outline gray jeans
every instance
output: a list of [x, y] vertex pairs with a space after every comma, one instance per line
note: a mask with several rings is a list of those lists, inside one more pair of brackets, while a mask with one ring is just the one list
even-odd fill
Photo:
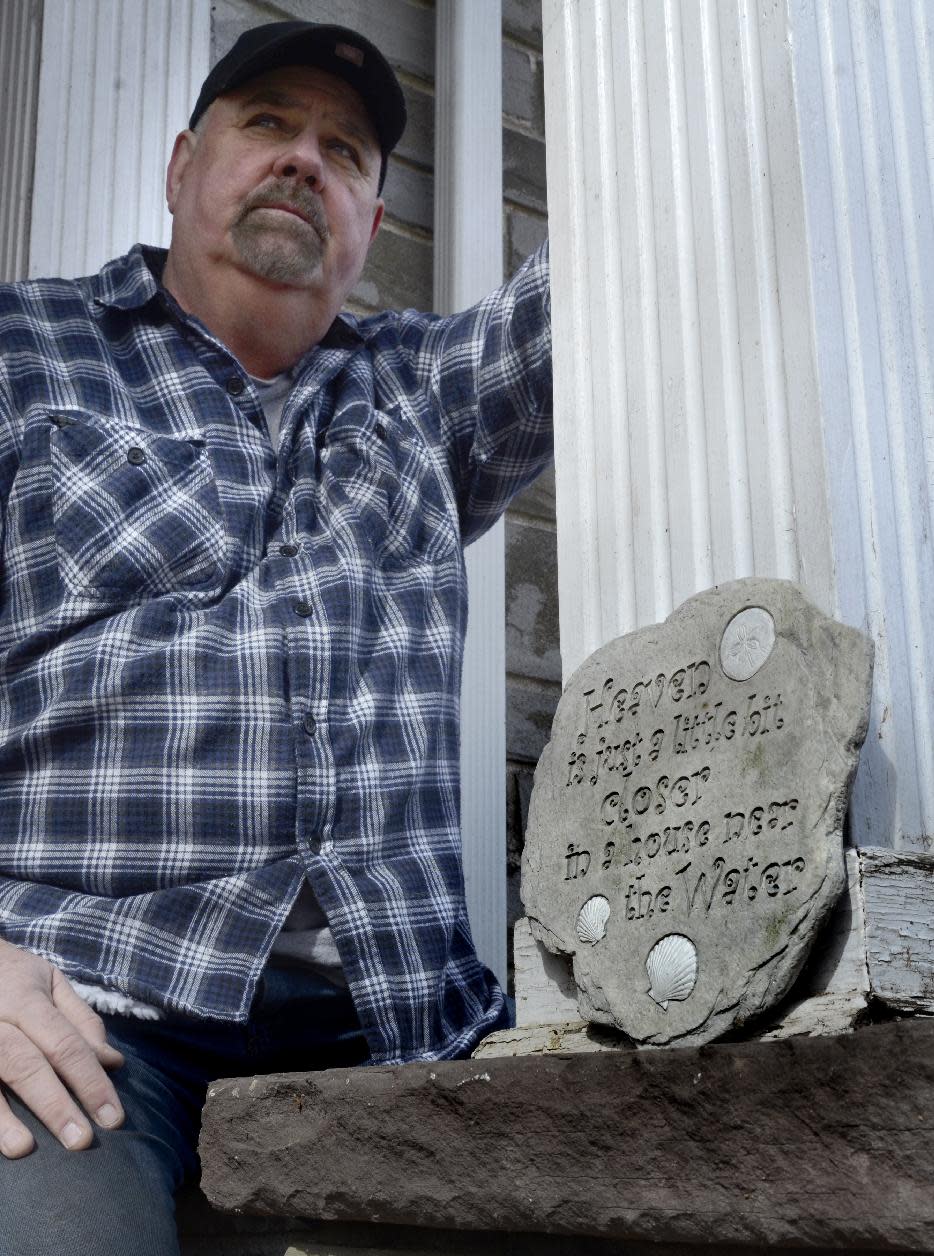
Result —
[[127, 1114], [124, 1126], [114, 1131], [97, 1130], [93, 1145], [85, 1151], [69, 1152], [8, 1094], [12, 1106], [35, 1134], [37, 1149], [17, 1162], [0, 1159], [0, 1255], [5, 1256], [179, 1256], [174, 1214], [174, 1193], [184, 1182], [198, 1179], [197, 1138], [207, 1083], [217, 1077], [347, 1066], [364, 1062], [368, 1052], [349, 995], [324, 979], [299, 969], [269, 968], [246, 1026], [173, 1018], [159, 1023], [105, 1016], [109, 1039], [124, 1053], [126, 1065], [112, 1075]]

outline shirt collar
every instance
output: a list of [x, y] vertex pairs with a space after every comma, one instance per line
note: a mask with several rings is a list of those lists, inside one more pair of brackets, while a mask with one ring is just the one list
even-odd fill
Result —
[[[156, 297], [167, 295], [161, 285], [161, 278], [167, 254], [165, 249], [137, 244], [125, 255], [110, 262], [102, 268], [97, 277], [96, 301], [103, 306], [124, 310], [140, 309]], [[350, 350], [360, 347], [364, 342], [358, 331], [339, 314], [335, 319], [317, 347]]]
[[352, 350], [359, 347], [365, 343], [363, 338], [357, 330], [343, 316], [338, 315], [333, 322], [320, 343], [320, 347]]
[[140, 309], [159, 294], [161, 287], [160, 281], [167, 251], [137, 244], [127, 254], [108, 263], [103, 267], [96, 278], [97, 291], [95, 297], [97, 303], [106, 307], [127, 310]]

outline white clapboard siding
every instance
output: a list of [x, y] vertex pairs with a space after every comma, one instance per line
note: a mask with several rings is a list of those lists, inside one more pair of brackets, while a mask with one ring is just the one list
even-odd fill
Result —
[[30, 276], [87, 274], [140, 240], [154, 244], [168, 244], [170, 220], [165, 209], [164, 172], [175, 135], [185, 124], [209, 66], [210, 0], [45, 0], [44, 9], [29, 264]]
[[[436, 11], [437, 33], [435, 147], [435, 307], [440, 313], [465, 309], [502, 283], [502, 175], [501, 0], [439, 0]], [[461, 705], [461, 825], [468, 910], [479, 956], [506, 983], [505, 747], [505, 619], [504, 536], [502, 522], [466, 551], [470, 604]]]
[[925, 849], [934, 836], [934, 565], [931, 548], [934, 465], [934, 73], [934, 5], [916, 0], [544, 0], [548, 188], [552, 246], [557, 420], [556, 445], [561, 640], [565, 677], [607, 639], [662, 618], [695, 591], [749, 574], [796, 579], [823, 610], [871, 633], [877, 646], [873, 708], [850, 813], [853, 843]]

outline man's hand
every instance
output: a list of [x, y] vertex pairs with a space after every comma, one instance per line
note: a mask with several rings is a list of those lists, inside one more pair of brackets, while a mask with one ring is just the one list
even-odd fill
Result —
[[[70, 1151], [86, 1148], [94, 1136], [85, 1111], [104, 1129], [121, 1125], [124, 1115], [117, 1093], [104, 1069], [118, 1067], [124, 1062], [121, 1053], [107, 1043], [103, 1022], [72, 988], [64, 975], [46, 960], [0, 940], [0, 1081], [11, 1090]], [[29, 1154], [35, 1144], [31, 1132], [15, 1116], [0, 1093], [0, 1152], [9, 1159]]]

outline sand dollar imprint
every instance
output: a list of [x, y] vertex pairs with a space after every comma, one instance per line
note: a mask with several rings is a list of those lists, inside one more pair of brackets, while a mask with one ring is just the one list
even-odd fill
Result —
[[761, 668], [771, 655], [775, 642], [775, 628], [773, 618], [769, 612], [760, 607], [747, 607], [734, 616], [727, 624], [722, 634], [719, 654], [722, 671], [731, 679], [738, 681], [748, 680]]

